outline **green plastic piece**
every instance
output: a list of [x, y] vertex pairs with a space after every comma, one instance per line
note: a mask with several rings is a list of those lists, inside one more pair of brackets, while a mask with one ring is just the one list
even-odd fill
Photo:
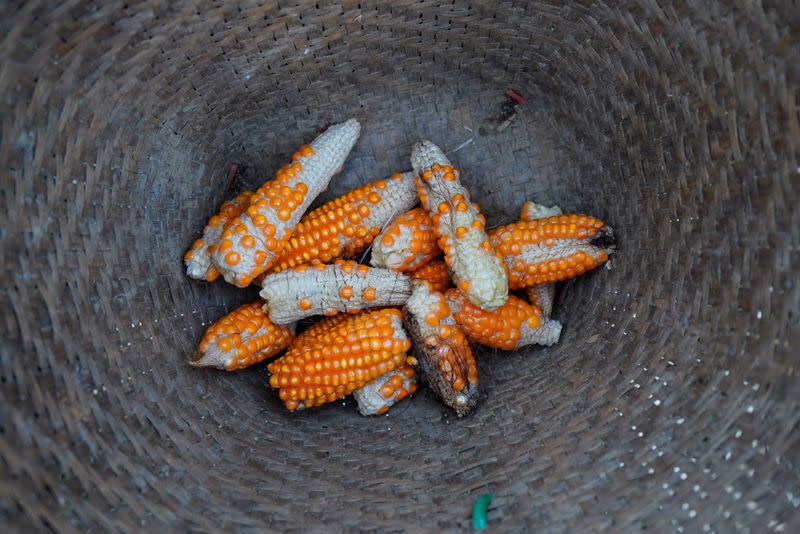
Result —
[[486, 517], [488, 509], [493, 499], [492, 493], [485, 493], [478, 497], [473, 507], [473, 513], [472, 518], [473, 528], [480, 530], [487, 528], [487, 521]]

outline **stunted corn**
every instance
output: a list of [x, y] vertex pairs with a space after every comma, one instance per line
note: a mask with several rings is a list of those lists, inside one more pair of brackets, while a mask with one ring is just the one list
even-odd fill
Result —
[[185, 253], [184, 260], [188, 275], [193, 278], [200, 279], [212, 282], [218, 278], [220, 273], [212, 264], [212, 254], [216, 249], [225, 224], [233, 218], [239, 215], [242, 210], [248, 206], [253, 193], [252, 191], [244, 191], [233, 199], [225, 202], [221, 205], [218, 213], [211, 217], [204, 229], [203, 236], [194, 242], [191, 248]]
[[279, 389], [279, 396], [289, 410], [297, 410], [316, 406], [339, 399], [364, 386], [378, 377], [403, 365], [411, 343], [402, 327], [402, 314], [399, 309], [388, 308], [351, 315], [340, 315], [324, 319], [298, 336], [283, 356], [270, 364], [267, 368], [271, 374], [269, 381], [271, 387]]
[[413, 146], [411, 160], [417, 176], [416, 184], [422, 204], [433, 220], [435, 233], [456, 286], [463, 290], [472, 302], [485, 309], [492, 310], [502, 305], [508, 296], [508, 285], [502, 261], [491, 244], [484, 229], [485, 221], [476, 204], [471, 202], [469, 194], [459, 181], [460, 172], [452, 166], [439, 147], [429, 141], [422, 141]]
[[489, 234], [490, 240], [504, 259], [508, 270], [509, 287], [513, 290], [543, 283], [559, 281], [577, 276], [606, 262], [609, 254], [615, 250], [615, 241], [612, 229], [599, 220], [585, 215], [570, 214], [552, 217], [526, 222], [520, 222], [497, 228]]
[[511, 295], [505, 304], [492, 312], [479, 308], [470, 302], [460, 290], [450, 289], [445, 294], [455, 320], [470, 340], [477, 343], [502, 350], [512, 350], [533, 344], [549, 346], [557, 342], [560, 336], [561, 324], [557, 321], [542, 319], [540, 310], [521, 299]]
[[388, 372], [361, 388], [354, 391], [353, 395], [357, 403], [359, 411], [363, 416], [380, 415], [385, 413], [395, 404], [407, 396], [412, 394], [417, 390], [416, 373], [413, 367], [406, 362], [399, 367]]
[[413, 341], [414, 350], [422, 375], [444, 403], [454, 409], [459, 417], [466, 415], [477, 405], [478, 389], [478, 375], [475, 360], [465, 335], [455, 321], [443, 294], [429, 289], [428, 284], [417, 284], [406, 304], [404, 324]]
[[[541, 311], [542, 317], [546, 319], [551, 317], [554, 303], [555, 293], [555, 283], [544, 283], [526, 288], [526, 294], [529, 302], [533, 305], [538, 306]], [[560, 215], [563, 213], [560, 207], [556, 205], [548, 207], [530, 200], [524, 203], [520, 215], [520, 221], [525, 222]]]
[[304, 265], [267, 276], [262, 282], [261, 296], [266, 302], [266, 308], [272, 320], [278, 324], [287, 324], [308, 316], [323, 314], [330, 315], [340, 312], [352, 313], [365, 308], [400, 305], [404, 304], [411, 293], [411, 283], [406, 275], [389, 271], [385, 269], [373, 268], [350, 261], [338, 260], [335, 264], [329, 265], [320, 264]]
[[411, 208], [418, 200], [412, 172], [394, 174], [387, 179], [373, 181], [331, 201], [305, 215], [296, 226], [283, 252], [275, 261], [271, 270], [277, 272], [299, 265], [319, 261], [326, 263], [340, 257], [351, 257], [361, 252], [372, 243], [383, 227], [393, 218]]
[[212, 324], [206, 331], [190, 364], [196, 367], [211, 367], [232, 371], [260, 362], [275, 355], [288, 346], [294, 337], [294, 324], [286, 326], [278, 326], [272, 323], [262, 308], [264, 302], [260, 300], [243, 305]]
[[266, 183], [252, 196], [249, 206], [238, 216], [229, 221], [222, 233], [220, 243], [212, 256], [213, 263], [229, 283], [245, 288], [257, 275], [268, 269], [282, 252], [300, 218], [319, 193], [326, 188], [332, 176], [340, 169], [359, 135], [360, 125], [355, 119], [331, 126], [309, 145], [305, 145], [292, 155], [292, 163], [284, 166], [276, 173], [275, 179]]

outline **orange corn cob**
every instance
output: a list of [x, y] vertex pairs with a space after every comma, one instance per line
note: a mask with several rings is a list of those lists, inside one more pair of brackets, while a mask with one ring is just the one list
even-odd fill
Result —
[[277, 173], [275, 179], [264, 184], [253, 196], [248, 207], [238, 216], [227, 223], [221, 236], [220, 243], [212, 256], [213, 263], [229, 283], [245, 288], [257, 275], [268, 269], [282, 252], [300, 218], [319, 193], [326, 188], [331, 178], [341, 167], [359, 135], [360, 127], [355, 119], [331, 126], [309, 145], [305, 145], [292, 155], [292, 163], [284, 166]]
[[413, 271], [429, 261], [441, 252], [433, 232], [433, 222], [425, 209], [417, 208], [402, 214], [382, 230], [372, 249], [371, 265], [401, 272]]
[[451, 286], [450, 277], [446, 263], [442, 260], [432, 260], [409, 274], [412, 283], [427, 282], [430, 286], [430, 290], [435, 291], [443, 292]]
[[392, 218], [412, 207], [418, 200], [412, 172], [394, 174], [386, 180], [377, 180], [362, 186], [306, 214], [292, 231], [292, 235], [283, 252], [272, 266], [272, 273], [318, 260], [325, 263], [340, 257], [351, 257], [365, 249]]
[[297, 337], [284, 356], [268, 365], [270, 386], [279, 389], [279, 396], [289, 410], [294, 410], [312, 407], [337, 400], [366, 385], [371, 381], [404, 364], [406, 351], [410, 348], [410, 342], [402, 327], [402, 314], [399, 309], [388, 308], [352, 315], [340, 315], [322, 320]]
[[429, 289], [428, 284], [416, 284], [406, 304], [405, 311], [405, 325], [414, 345], [419, 367], [424, 377], [443, 402], [455, 410], [458, 416], [467, 415], [477, 404], [478, 388], [478, 377], [476, 363], [466, 337], [455, 321], [443, 294]]
[[555, 294], [555, 283], [545, 283], [529, 287], [524, 290], [530, 304], [538, 307], [541, 311], [541, 317], [544, 319], [549, 319], [552, 315], [552, 311], [554, 306]]
[[485, 221], [476, 204], [470, 202], [469, 192], [459, 182], [460, 172], [452, 167], [440, 148], [429, 141], [423, 141], [413, 146], [411, 160], [417, 176], [416, 183], [422, 204], [432, 218], [439, 246], [445, 252], [445, 258], [456, 286], [462, 289], [472, 302], [486, 310], [494, 310], [504, 303], [508, 295], [508, 285], [502, 260], [491, 245], [484, 228]]
[[294, 336], [294, 325], [278, 326], [272, 323], [262, 308], [264, 302], [260, 300], [241, 306], [212, 324], [206, 331], [190, 364], [196, 367], [213, 367], [230, 371], [243, 368], [273, 356], [288, 346]]
[[[541, 311], [542, 318], [546, 319], [551, 318], [555, 295], [555, 283], [546, 283], [526, 288], [526, 294], [529, 302], [533, 305], [538, 306]], [[520, 215], [520, 221], [525, 222], [564, 214], [560, 207], [556, 205], [548, 207], [529, 200], [524, 203]]]
[[542, 319], [540, 310], [521, 299], [511, 295], [503, 306], [492, 312], [486, 311], [472, 304], [460, 290], [450, 289], [445, 294], [455, 320], [470, 340], [477, 343], [502, 350], [514, 350], [530, 344], [537, 344], [549, 346], [557, 342], [560, 336], [561, 324], [556, 321]]
[[266, 302], [265, 307], [273, 321], [278, 324], [287, 324], [308, 316], [322, 314], [330, 315], [340, 312], [352, 313], [366, 308], [386, 306], [403, 305], [411, 293], [411, 284], [409, 278], [403, 274], [357, 264], [353, 261], [338, 260], [335, 264], [329, 265], [320, 264], [302, 265], [292, 269], [269, 275], [262, 282], [261, 296]]
[[548, 207], [529, 200], [524, 203], [520, 215], [520, 221], [524, 222], [560, 215], [563, 213], [559, 206], [554, 206]]
[[203, 236], [194, 242], [190, 250], [186, 252], [184, 259], [188, 276], [212, 282], [218, 278], [219, 272], [212, 264], [211, 255], [217, 246], [225, 224], [231, 219], [239, 215], [242, 210], [248, 205], [253, 193], [252, 191], [244, 191], [230, 201], [223, 202], [217, 214], [211, 217], [204, 229]]
[[416, 391], [417, 387], [415, 370], [410, 364], [404, 363], [400, 367], [388, 372], [361, 388], [354, 391], [353, 395], [357, 403], [359, 411], [364, 416], [384, 414], [396, 403]]
[[520, 222], [500, 227], [490, 232], [490, 240], [504, 259], [508, 270], [509, 287], [513, 290], [543, 283], [563, 280], [577, 276], [606, 262], [609, 254], [615, 250], [613, 231], [601, 221], [589, 216], [572, 214], [552, 217], [526, 222]]

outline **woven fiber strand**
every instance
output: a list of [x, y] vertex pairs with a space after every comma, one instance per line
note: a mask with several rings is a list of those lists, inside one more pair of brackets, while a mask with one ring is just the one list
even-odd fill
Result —
[[[495, 495], [487, 517], [491, 531], [797, 532], [800, 526], [800, 470], [798, 361], [800, 281], [799, 155], [800, 19], [797, 3], [688, 1], [570, 2], [449, 0], [224, 2], [214, 1], [46, 2], [33, 0], [0, 6], [2, 165], [0, 224], [3, 310], [0, 374], [0, 522], [18, 530], [148, 530], [461, 531], [469, 528], [472, 503], [486, 491]], [[255, 291], [192, 281], [183, 273], [181, 257], [219, 203], [245, 187], [255, 188], [321, 127], [352, 116], [363, 122], [363, 136], [322, 202], [360, 183], [406, 169], [411, 145], [421, 137], [439, 142], [457, 164], [492, 225], [511, 222], [526, 198], [597, 216], [615, 227], [621, 246], [610, 270], [599, 269], [570, 284], [555, 315], [566, 324], [559, 345], [511, 353], [477, 352], [483, 399], [475, 415], [457, 421], [425, 390], [381, 418], [362, 419], [351, 401], [291, 415], [267, 387], [262, 365], [237, 373], [197, 371], [186, 363], [207, 324], [255, 296]], [[507, 86], [515, 88], [530, 102], [507, 130], [494, 131]], [[241, 169], [232, 190], [224, 191], [231, 164]]]

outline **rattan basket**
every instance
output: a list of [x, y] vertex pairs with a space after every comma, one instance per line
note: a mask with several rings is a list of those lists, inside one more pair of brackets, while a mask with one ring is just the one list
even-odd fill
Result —
[[[214, 530], [433, 532], [468, 530], [473, 501], [483, 492], [495, 495], [487, 517], [491, 532], [797, 532], [800, 527], [798, 327], [800, 295], [799, 164], [800, 10], [795, 2], [715, 2], [711, 1], [567, 2], [468, 0], [171, 2], [164, 0], [97, 2], [10, 2], [0, 6], [0, 52], [2, 327], [0, 405], [1, 522], [21, 531]], [[349, 401], [292, 416], [267, 386], [262, 365], [237, 373], [197, 371], [185, 363], [207, 324], [256, 293], [188, 280], [180, 257], [219, 202], [243, 188], [256, 186], [322, 126], [353, 116], [361, 120], [364, 134], [322, 201], [365, 181], [407, 168], [411, 143], [423, 137], [439, 143], [464, 170], [464, 179], [493, 225], [511, 221], [528, 197], [601, 217], [616, 229], [621, 247], [609, 270], [601, 269], [571, 283], [556, 312], [565, 327], [559, 345], [511, 353], [479, 352], [482, 402], [474, 416], [456, 420], [425, 390], [380, 418], [361, 418]], [[495, 127], [509, 86], [529, 101], [506, 130]], [[240, 171], [229, 191], [226, 175], [234, 162]]]

